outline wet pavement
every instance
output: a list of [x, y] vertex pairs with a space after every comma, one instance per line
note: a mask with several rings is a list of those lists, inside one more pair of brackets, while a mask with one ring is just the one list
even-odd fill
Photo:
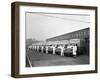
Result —
[[86, 55], [83, 54], [76, 57], [74, 57], [62, 56], [58, 55], [54, 54], [56, 55], [43, 53], [42, 52], [38, 52], [31, 50], [27, 50], [26, 53], [26, 57], [27, 55], [26, 60], [26, 67], [31, 67], [29, 65], [33, 66], [32, 67], [47, 66], [56, 66], [60, 65], [58, 66], [63, 65], [79, 65], [82, 64], [80, 65], [85, 64], [89, 64], [89, 57], [90, 56]]

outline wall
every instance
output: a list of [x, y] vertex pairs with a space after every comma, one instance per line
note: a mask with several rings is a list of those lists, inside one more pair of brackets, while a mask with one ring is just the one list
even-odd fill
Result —
[[[0, 58], [0, 80], [100, 80], [100, 68], [99, 69], [99, 73], [95, 74], [88, 74], [72, 75], [56, 76], [51, 77], [47, 77], [31, 78], [27, 78], [17, 79], [10, 77], [10, 73], [11, 75], [10, 70], [11, 66], [10, 62], [11, 64], [10, 58], [11, 60], [11, 2], [14, 1], [15, 1], [15, 0], [1, 0], [0, 5], [0, 11], [1, 9], [0, 14], [0, 55], [1, 53]], [[100, 1], [98, 0], [30, 0], [30, 2], [38, 2], [51, 3], [64, 4], [85, 5], [94, 6], [92, 5], [97, 6], [98, 6], [100, 10]], [[100, 61], [100, 54], [98, 54], [98, 61]], [[100, 18], [100, 12], [97, 14], [99, 14], [98, 17], [99, 20]], [[100, 30], [99, 32], [100, 27], [98, 27], [98, 31], [100, 35]], [[29, 1], [27, 0], [19, 0], [20, 1]], [[98, 39], [100, 43], [100, 36]], [[98, 67], [100, 67], [100, 63], [99, 65], [98, 63]], [[99, 52], [97, 53], [100, 53], [100, 49]], [[97, 25], [100, 26], [100, 24]], [[97, 46], [100, 47], [100, 45]], [[16, 0], [16, 1], [19, 1], [17, 0]], [[98, 44], [100, 44], [99, 42]]]

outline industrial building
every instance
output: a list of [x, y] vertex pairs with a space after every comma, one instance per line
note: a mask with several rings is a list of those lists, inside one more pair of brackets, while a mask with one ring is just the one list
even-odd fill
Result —
[[81, 41], [82, 46], [81, 44], [80, 47], [84, 47], [83, 52], [84, 54], [88, 54], [89, 56], [89, 43], [90, 41], [89, 34], [90, 36], [89, 32], [90, 32], [89, 28], [84, 28], [86, 29], [83, 29], [72, 32], [65, 34], [54, 37], [48, 39], [45, 41], [56, 41], [67, 40], [76, 39], [80, 39]]

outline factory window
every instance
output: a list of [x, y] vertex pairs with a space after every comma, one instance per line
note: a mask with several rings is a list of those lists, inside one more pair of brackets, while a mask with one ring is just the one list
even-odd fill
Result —
[[83, 36], [83, 32], [82, 31], [80, 35]]
[[80, 31], [78, 37], [82, 36], [81, 35], [81, 32]]
[[74, 38], [76, 38], [76, 32], [74, 35]]
[[76, 35], [77, 39], [78, 37], [78, 32]]
[[91, 32], [88, 30], [87, 33], [88, 34]]
[[70, 38], [72, 38], [72, 34], [70, 34]]
[[84, 35], [85, 37], [86, 33], [84, 30]]
[[74, 35], [73, 33], [73, 37], [74, 39]]
[[80, 31], [78, 34], [78, 37], [80, 37]]

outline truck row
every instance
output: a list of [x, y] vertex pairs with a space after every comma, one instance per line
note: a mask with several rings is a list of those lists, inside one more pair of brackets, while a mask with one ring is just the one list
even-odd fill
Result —
[[33, 50], [39, 52], [45, 53], [48, 54], [48, 53], [56, 55], [54, 54], [57, 54], [63, 56], [76, 56], [83, 53], [85, 49], [84, 40], [76, 39], [69, 39], [71, 40], [67, 40], [55, 41], [46, 41], [35, 43], [31, 44], [33, 45], [28, 46], [28, 49]]

